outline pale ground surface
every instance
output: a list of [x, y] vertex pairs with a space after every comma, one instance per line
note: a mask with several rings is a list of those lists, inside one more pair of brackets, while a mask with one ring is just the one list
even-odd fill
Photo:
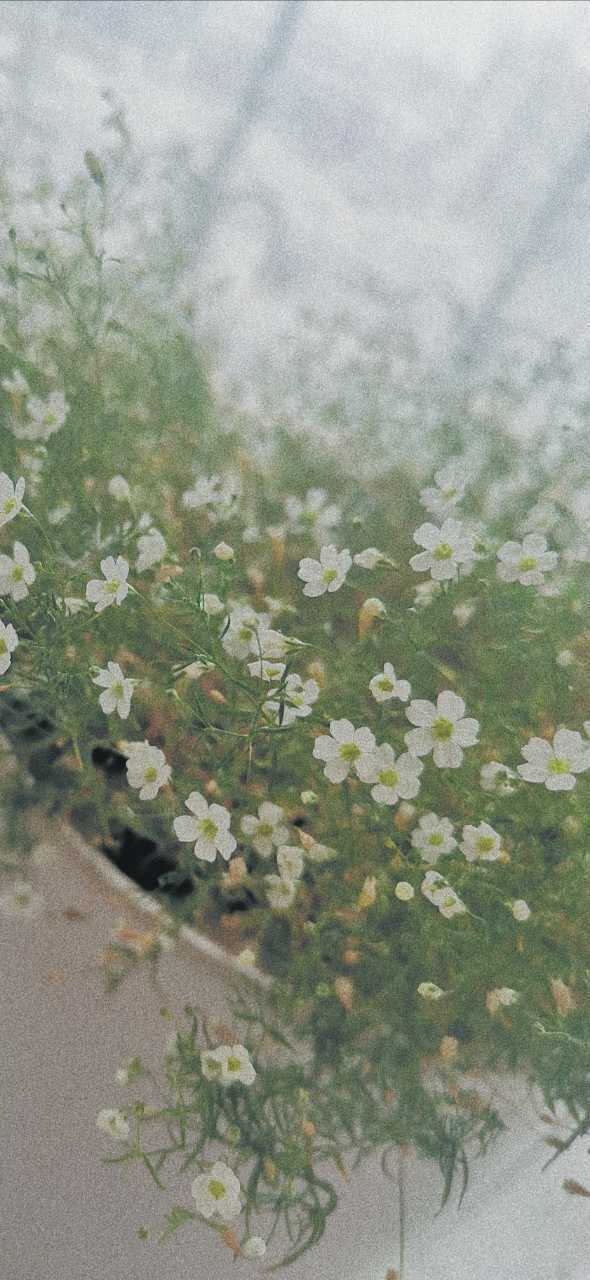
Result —
[[[230, 1257], [209, 1230], [188, 1227], [162, 1248], [141, 1243], [134, 1233], [139, 1224], [157, 1224], [170, 1204], [190, 1200], [187, 1187], [177, 1183], [164, 1195], [155, 1191], [137, 1170], [105, 1168], [99, 1161], [113, 1146], [94, 1126], [99, 1108], [118, 1104], [125, 1092], [112, 1080], [117, 1066], [135, 1050], [151, 1061], [171, 1030], [158, 1013], [169, 996], [150, 987], [143, 971], [133, 973], [115, 994], [106, 994], [96, 959], [123, 909], [115, 894], [62, 847], [49, 864], [37, 866], [32, 876], [47, 900], [45, 913], [29, 923], [3, 918], [0, 929], [0, 963], [3, 975], [0, 1015], [4, 1033], [0, 1135], [3, 1174], [0, 1201], [0, 1280], [227, 1280], [230, 1274], [249, 1279], [262, 1271], [252, 1262], [230, 1263]], [[404, 1280], [589, 1280], [589, 1200], [566, 1195], [560, 1188], [564, 1177], [590, 1183], [588, 1140], [581, 1141], [545, 1174], [540, 1169], [548, 1151], [539, 1135], [548, 1129], [534, 1122], [524, 1092], [504, 1085], [504, 1114], [511, 1128], [488, 1159], [472, 1167], [472, 1187], [460, 1213], [451, 1206], [437, 1219], [438, 1173], [423, 1161], [407, 1160], [408, 1243]], [[293, 1280], [384, 1280], [387, 1269], [398, 1265], [398, 1199], [395, 1185], [384, 1180], [374, 1163], [368, 1163], [342, 1188], [341, 1207], [320, 1246], [285, 1273]], [[163, 961], [162, 988], [176, 991], [178, 1006], [190, 999], [212, 1015], [227, 1017], [221, 980], [209, 962], [180, 947]], [[73, 907], [85, 915], [67, 920], [63, 911]]]

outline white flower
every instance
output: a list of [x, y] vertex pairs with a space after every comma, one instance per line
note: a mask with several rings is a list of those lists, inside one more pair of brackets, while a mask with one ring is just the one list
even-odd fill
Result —
[[334, 592], [341, 587], [352, 564], [352, 560], [349, 551], [345, 549], [339, 552], [334, 545], [326, 545], [321, 547], [318, 560], [307, 558], [302, 559], [299, 564], [298, 577], [305, 582], [303, 594], [309, 597], [316, 597], [328, 592]]
[[14, 485], [6, 473], [0, 471], [0, 528], [17, 516], [22, 508], [25, 485], [23, 476]]
[[124, 501], [129, 499], [131, 495], [131, 490], [128, 482], [122, 475], [115, 475], [109, 480], [108, 487], [108, 494], [118, 501]]
[[64, 598], [60, 597], [56, 597], [56, 602], [59, 608], [64, 610], [67, 616], [73, 616], [86, 607], [87, 602], [79, 597], [70, 596]]
[[340, 508], [328, 501], [326, 492], [322, 488], [309, 489], [304, 500], [291, 496], [286, 498], [285, 505], [290, 530], [295, 533], [309, 531], [313, 533], [317, 541], [321, 542], [324, 536], [336, 525], [340, 522], [341, 516]]
[[370, 793], [377, 804], [394, 805], [399, 798], [412, 799], [417, 795], [420, 787], [419, 776], [424, 768], [422, 762], [410, 753], [404, 753], [397, 758], [393, 748], [388, 744], [384, 743], [369, 754], [364, 755], [358, 763], [357, 774], [362, 781], [373, 785]]
[[271, 699], [264, 704], [264, 710], [272, 716], [279, 722], [282, 701], [283, 707], [282, 725], [287, 726], [293, 723], [297, 718], [306, 717], [310, 714], [313, 706], [320, 694], [320, 687], [314, 679], [303, 680], [298, 674], [290, 674], [286, 680], [284, 688], [279, 694], [278, 689], [270, 689]]
[[138, 540], [138, 547], [139, 555], [136, 564], [136, 568], [138, 572], [143, 572], [148, 569], [161, 562], [166, 552], [166, 542], [162, 534], [157, 529], [151, 529], [148, 533], [141, 536]]
[[2, 380], [0, 384], [7, 394], [15, 396], [20, 396], [28, 394], [30, 389], [27, 380], [19, 370], [13, 369], [12, 378], [6, 378]]
[[515, 541], [507, 541], [499, 550], [497, 572], [499, 578], [507, 582], [517, 581], [523, 585], [532, 585], [541, 586], [544, 582], [544, 573], [555, 568], [559, 558], [556, 552], [547, 550], [547, 541], [544, 535], [533, 533], [527, 535], [521, 544]]
[[249, 606], [237, 605], [231, 609], [229, 616], [229, 624], [222, 639], [222, 647], [230, 656], [240, 659], [244, 659], [252, 654], [257, 656], [260, 662], [259, 631], [267, 630], [269, 620], [268, 615], [258, 613]]
[[204, 593], [203, 600], [203, 608], [205, 613], [209, 616], [217, 616], [225, 611], [225, 603], [214, 593]]
[[330, 735], [321, 735], [314, 740], [313, 757], [325, 762], [324, 775], [333, 783], [341, 782], [347, 777], [352, 767], [358, 773], [361, 762], [375, 750], [376, 742], [373, 734], [367, 726], [355, 729], [352, 723], [345, 719], [330, 721]]
[[280, 910], [287, 909], [292, 903], [296, 895], [297, 885], [296, 880], [279, 875], [272, 874], [264, 877], [267, 887], [266, 891], [268, 900], [271, 907], [276, 910]]
[[247, 664], [250, 675], [257, 678], [273, 683], [281, 680], [286, 668], [284, 663], [278, 663], [269, 659], [264, 658]]
[[468, 824], [463, 827], [462, 834], [463, 838], [459, 846], [467, 861], [494, 861], [501, 855], [501, 837], [488, 823], [481, 821], [478, 827]]
[[145, 741], [126, 744], [128, 784], [134, 788], [139, 788], [139, 799], [144, 800], [154, 799], [160, 788], [168, 783], [172, 772], [171, 767], [167, 764], [163, 751]]
[[520, 922], [524, 922], [530, 917], [531, 913], [530, 909], [526, 901], [522, 899], [512, 901], [511, 910], [514, 919]]
[[555, 660], [557, 665], [563, 668], [567, 668], [575, 662], [575, 655], [571, 649], [564, 649], [559, 651]]
[[410, 901], [416, 895], [413, 887], [409, 882], [401, 881], [396, 884], [394, 891], [396, 897], [401, 901]]
[[364, 620], [369, 619], [384, 619], [387, 615], [387, 610], [385, 604], [380, 598], [374, 597], [370, 597], [365, 600], [361, 606], [359, 613], [360, 617]]
[[333, 860], [338, 854], [336, 850], [317, 841], [310, 836], [300, 831], [300, 838], [304, 848], [306, 859], [311, 862], [322, 863]]
[[450, 918], [456, 914], [463, 914], [466, 909], [464, 904], [442, 876], [434, 871], [428, 871], [421, 885], [421, 890], [425, 897], [434, 904], [445, 918]]
[[197, 859], [209, 862], [215, 862], [217, 851], [227, 861], [236, 847], [237, 841], [230, 831], [231, 815], [225, 807], [214, 803], [209, 805], [204, 797], [198, 792], [192, 792], [184, 803], [192, 817], [180, 816], [174, 819], [174, 830], [178, 839], [182, 842], [194, 842], [194, 855]]
[[254, 950], [250, 948], [245, 948], [238, 954], [237, 959], [238, 963], [246, 969], [253, 967], [256, 963], [256, 954]]
[[25, 919], [35, 917], [42, 909], [44, 905], [44, 899], [42, 895], [34, 890], [30, 884], [19, 880], [13, 884], [11, 888], [0, 894], [0, 912], [5, 915], [20, 916]]
[[278, 849], [277, 856], [277, 863], [280, 874], [284, 879], [296, 880], [300, 877], [303, 871], [304, 863], [303, 854], [300, 848], [296, 846], [283, 845]]
[[574, 775], [590, 770], [590, 744], [584, 741], [579, 733], [565, 729], [559, 729], [554, 736], [552, 745], [541, 737], [532, 737], [522, 749], [522, 753], [528, 763], [518, 766], [518, 772], [525, 781], [544, 784], [549, 791], [570, 791], [575, 785], [576, 779]]
[[464, 460], [453, 460], [444, 468], [435, 473], [435, 487], [428, 487], [420, 490], [420, 498], [423, 505], [430, 513], [440, 518], [444, 518], [457, 504], [463, 496], [465, 487], [464, 480]]
[[464, 718], [465, 702], [453, 692], [446, 690], [439, 694], [436, 707], [429, 700], [412, 700], [405, 714], [412, 724], [420, 726], [404, 735], [409, 752], [422, 757], [432, 751], [435, 765], [440, 768], [458, 768], [462, 764], [464, 747], [475, 745], [478, 740], [479, 722], [472, 718]]
[[45, 401], [37, 397], [30, 397], [26, 403], [26, 410], [31, 422], [29, 426], [14, 428], [14, 432], [19, 438], [47, 440], [62, 427], [69, 411], [69, 407], [62, 392], [52, 392]]
[[96, 1119], [96, 1125], [98, 1129], [104, 1132], [109, 1136], [119, 1140], [124, 1141], [129, 1137], [129, 1123], [122, 1110], [107, 1108], [100, 1111]]
[[184, 507], [191, 509], [199, 509], [205, 506], [211, 505], [215, 506], [219, 500], [221, 495], [219, 489], [221, 478], [218, 474], [210, 477], [205, 477], [197, 481], [192, 489], [185, 492], [182, 499]]
[[127, 719], [129, 715], [134, 683], [133, 679], [125, 678], [120, 665], [115, 662], [109, 661], [106, 669], [99, 669], [96, 676], [92, 677], [92, 682], [98, 686], [104, 688], [104, 692], [99, 696], [99, 705], [106, 715], [116, 711], [121, 719]]
[[546, 533], [558, 523], [560, 518], [559, 512], [554, 503], [540, 501], [531, 509], [520, 527], [522, 532], [526, 533], [531, 532], [537, 532]]
[[86, 601], [95, 604], [95, 612], [99, 613], [112, 604], [120, 605], [127, 595], [129, 590], [129, 585], [126, 580], [129, 572], [129, 563], [119, 555], [116, 560], [110, 556], [101, 561], [101, 569], [105, 580], [95, 579], [88, 581], [86, 588]]
[[286, 637], [281, 631], [265, 626], [261, 626], [258, 635], [258, 644], [263, 658], [274, 661], [279, 660], [285, 656], [293, 645], [298, 645], [300, 642], [291, 637]]
[[418, 584], [415, 589], [414, 598], [414, 604], [416, 608], [423, 609], [431, 605], [436, 595], [440, 594], [441, 588], [441, 584], [433, 579], [429, 579]]
[[420, 851], [423, 861], [434, 864], [440, 856], [450, 853], [457, 847], [457, 842], [453, 835], [454, 827], [447, 817], [440, 818], [435, 812], [429, 812], [420, 818], [417, 827], [412, 834], [411, 839], [412, 846]]
[[284, 823], [285, 816], [284, 811], [281, 807], [265, 800], [258, 808], [258, 817], [246, 814], [241, 821], [241, 831], [248, 836], [253, 847], [261, 857], [266, 858], [271, 856], [274, 848], [286, 843], [289, 836], [289, 829]]
[[233, 561], [235, 555], [234, 550], [230, 545], [223, 541], [220, 541], [213, 550], [213, 555], [218, 559], [222, 561]]
[[247, 1258], [254, 1259], [260, 1258], [264, 1256], [266, 1252], [266, 1243], [262, 1237], [256, 1236], [250, 1236], [244, 1243], [242, 1247], [242, 1252]]
[[16, 603], [28, 596], [28, 587], [35, 581], [36, 575], [30, 560], [29, 552], [23, 544], [17, 541], [13, 545], [13, 560], [7, 555], [0, 555], [0, 594], [9, 594]]
[[428, 522], [420, 526], [413, 535], [415, 543], [427, 549], [410, 558], [410, 566], [417, 572], [431, 571], [432, 580], [439, 581], [456, 578], [459, 566], [468, 564], [476, 558], [472, 539], [460, 522], [450, 519], [445, 521], [440, 529]]
[[192, 1183], [191, 1193], [195, 1201], [197, 1210], [204, 1218], [209, 1219], [216, 1215], [224, 1222], [228, 1222], [239, 1216], [241, 1210], [240, 1193], [241, 1189], [239, 1180], [227, 1164], [222, 1161], [216, 1161], [208, 1173], [199, 1174]]
[[476, 607], [474, 603], [464, 602], [454, 607], [452, 613], [460, 628], [466, 626], [475, 613]]
[[356, 553], [353, 557], [353, 563], [358, 566], [369, 570], [373, 570], [379, 565], [391, 563], [388, 557], [376, 548], [370, 547], [359, 553]]
[[391, 663], [386, 662], [381, 673], [374, 676], [369, 683], [369, 688], [374, 699], [378, 702], [382, 702], [395, 698], [405, 702], [411, 696], [411, 686], [408, 681], [398, 679]]
[[12, 653], [17, 647], [19, 642], [17, 634], [12, 624], [5, 624], [0, 620], [0, 675], [3, 675], [8, 669], [11, 663], [11, 657]]
[[256, 1077], [256, 1072], [247, 1050], [241, 1043], [230, 1046], [222, 1045], [212, 1050], [204, 1050], [201, 1054], [201, 1069], [206, 1079], [215, 1080], [225, 1086], [235, 1083], [241, 1083], [247, 1086], [252, 1085]]
[[515, 789], [511, 784], [511, 780], [516, 778], [516, 773], [500, 762], [494, 761], [490, 761], [483, 765], [480, 771], [480, 784], [485, 791], [501, 794], [511, 794]]
[[419, 984], [417, 988], [417, 991], [419, 995], [426, 999], [437, 1000], [444, 996], [444, 991], [437, 984], [427, 981]]
[[48, 523], [54, 526], [61, 524], [72, 512], [72, 507], [70, 503], [65, 503], [50, 510], [47, 515]]

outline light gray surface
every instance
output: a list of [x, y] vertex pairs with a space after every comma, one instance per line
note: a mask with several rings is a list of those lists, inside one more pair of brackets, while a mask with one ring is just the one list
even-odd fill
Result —
[[[48, 900], [43, 914], [29, 923], [2, 918], [0, 933], [2, 1056], [2, 1187], [0, 1207], [0, 1280], [226, 1280], [230, 1273], [249, 1279], [260, 1272], [260, 1265], [241, 1261], [230, 1268], [230, 1256], [208, 1229], [187, 1227], [161, 1248], [139, 1241], [134, 1233], [139, 1224], [157, 1224], [170, 1204], [190, 1200], [188, 1188], [178, 1183], [162, 1196], [135, 1169], [107, 1169], [99, 1160], [113, 1145], [95, 1129], [95, 1115], [102, 1106], [116, 1105], [126, 1092], [113, 1083], [116, 1067], [135, 1049], [154, 1062], [171, 1028], [158, 1014], [162, 1002], [172, 1003], [164, 991], [176, 991], [178, 1006], [189, 999], [225, 1019], [223, 982], [208, 962], [181, 948], [163, 961], [163, 992], [151, 989], [144, 970], [134, 972], [115, 994], [105, 994], [97, 959], [123, 910], [121, 901], [63, 847], [34, 870], [34, 880]], [[405, 1280], [588, 1280], [589, 1200], [567, 1196], [560, 1187], [565, 1177], [590, 1182], [590, 1161], [584, 1140], [543, 1175], [540, 1170], [547, 1153], [524, 1089], [504, 1081], [498, 1088], [510, 1129], [487, 1159], [473, 1166], [472, 1188], [459, 1214], [452, 1205], [436, 1219], [439, 1176], [431, 1166], [410, 1156], [406, 1159], [407, 1245]], [[321, 1245], [286, 1273], [294, 1280], [384, 1280], [387, 1269], [398, 1265], [398, 1198], [395, 1183], [386, 1182], [371, 1161], [342, 1186], [341, 1204]], [[85, 914], [81, 919], [65, 919], [64, 910], [73, 907]]]

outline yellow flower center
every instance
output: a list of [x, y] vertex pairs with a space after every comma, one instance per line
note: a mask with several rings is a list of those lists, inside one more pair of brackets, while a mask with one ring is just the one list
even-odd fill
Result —
[[339, 754], [342, 759], [347, 762], [352, 763], [358, 759], [361, 754], [360, 748], [353, 742], [349, 742], [341, 745], [339, 749]]
[[490, 852], [495, 846], [495, 841], [494, 837], [486, 836], [479, 836], [476, 842], [476, 848], [479, 853], [483, 853]]
[[5, 640], [0, 636], [0, 655], [4, 654], [8, 651], [8, 647]]
[[442, 717], [438, 717], [433, 723], [431, 731], [434, 738], [438, 741], [447, 741], [451, 739], [453, 735], [454, 726], [452, 722], [446, 718]]
[[555, 757], [550, 760], [548, 767], [550, 772], [554, 774], [565, 774], [570, 772], [570, 761], [564, 758], [559, 758]]
[[218, 829], [215, 823], [211, 818], [207, 817], [201, 821], [200, 826], [201, 832], [205, 839], [210, 841], [215, 839], [215, 838], [218, 833]]
[[106, 582], [106, 587], [107, 591], [112, 594], [116, 594], [120, 584], [118, 580], [113, 579]]
[[322, 575], [322, 579], [326, 584], [330, 584], [332, 582], [337, 578], [338, 574], [336, 569], [332, 568], [328, 568], [323, 571]]
[[435, 847], [442, 845], [444, 838], [441, 833], [436, 832], [431, 834], [428, 838], [428, 844]]
[[8, 514], [14, 510], [17, 504], [15, 498], [11, 497], [5, 501], [2, 508], [4, 513]]
[[380, 691], [385, 692], [392, 692], [394, 688], [392, 681], [388, 677], [384, 676], [379, 679], [378, 683], [378, 687]]
[[258, 828], [258, 835], [264, 837], [264, 838], [271, 837], [273, 833], [273, 829], [272, 825], [268, 822], [260, 822]]
[[12, 574], [13, 581], [18, 582], [23, 580], [24, 574], [24, 570], [23, 566], [19, 564], [15, 564], [13, 567]]
[[118, 698], [124, 697], [124, 688], [122, 682], [119, 681], [112, 686], [114, 692]]
[[155, 766], [150, 767], [146, 768], [144, 775], [145, 782], [150, 783], [156, 781], [157, 777], [157, 770]]
[[519, 561], [519, 569], [524, 572], [530, 571], [534, 570], [537, 566], [537, 558], [530, 556], [524, 557]]
[[236, 1072], [240, 1070], [242, 1064], [239, 1059], [234, 1056], [230, 1056], [227, 1060], [227, 1070], [231, 1072]]
[[447, 543], [441, 543], [434, 549], [434, 558], [439, 561], [443, 561], [452, 558], [453, 554], [453, 549], [451, 545]]
[[394, 788], [398, 784], [400, 777], [399, 773], [394, 768], [382, 770], [379, 775], [379, 782], [386, 787]]
[[226, 1189], [223, 1183], [217, 1179], [210, 1179], [208, 1186], [208, 1190], [213, 1199], [217, 1201], [222, 1200], [226, 1194]]

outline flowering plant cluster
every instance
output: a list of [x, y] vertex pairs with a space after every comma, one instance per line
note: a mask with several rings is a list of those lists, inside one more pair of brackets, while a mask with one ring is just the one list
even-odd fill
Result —
[[[28, 784], [11, 774], [4, 782], [5, 799], [58, 804], [114, 857], [126, 831], [153, 842], [172, 868], [154, 884], [179, 922], [194, 922], [274, 980], [263, 998], [244, 986], [235, 1008], [236, 1027], [216, 1037], [190, 1012], [163, 1056], [165, 1106], [142, 1100], [101, 1111], [97, 1125], [160, 1183], [173, 1164], [186, 1201], [170, 1213], [167, 1231], [197, 1217], [212, 1226], [235, 1255], [259, 1257], [280, 1223], [291, 1259], [318, 1240], [337, 1199], [330, 1177], [343, 1174], [347, 1158], [380, 1145], [411, 1143], [440, 1163], [447, 1193], [475, 1138], [483, 1148], [500, 1124], [468, 1073], [518, 1065], [540, 1084], [550, 1105], [565, 1101], [578, 1125], [589, 1118], [586, 1079], [580, 1065], [588, 1038], [588, 800], [590, 784], [590, 637], [587, 620], [590, 515], [584, 458], [558, 470], [554, 458], [505, 442], [521, 487], [499, 483], [497, 461], [483, 440], [441, 433], [440, 456], [430, 470], [384, 460], [380, 482], [361, 484], [334, 460], [321, 464], [298, 440], [278, 435], [272, 468], [260, 466], [236, 431], [218, 428], [193, 342], [164, 317], [152, 330], [149, 309], [118, 319], [112, 307], [126, 294], [89, 226], [93, 206], [99, 232], [105, 215], [106, 179], [95, 159], [79, 205], [64, 206], [81, 248], [65, 265], [51, 244], [41, 250], [12, 233], [5, 343], [0, 349], [0, 663], [3, 728], [28, 770]], [[32, 891], [20, 881], [1, 896], [0, 909], [31, 911]], [[46, 304], [37, 331], [23, 332], [22, 312], [41, 296]], [[135, 1059], [117, 1073], [122, 1087], [144, 1078], [142, 1065]]]

